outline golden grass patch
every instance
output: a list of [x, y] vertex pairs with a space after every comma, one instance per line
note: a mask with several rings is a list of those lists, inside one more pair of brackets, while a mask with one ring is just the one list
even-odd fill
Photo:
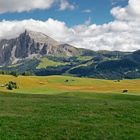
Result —
[[[13, 81], [16, 82], [19, 88], [20, 89], [13, 90], [10, 92], [24, 93], [45, 93], [56, 92], [56, 93], [59, 91], [63, 92], [76, 91], [91, 92], [110, 93], [122, 93], [123, 90], [128, 90], [128, 93], [140, 94], [140, 79], [132, 80], [122, 80], [119, 82], [117, 82], [113, 80], [107, 80], [88, 78], [79, 78], [67, 76], [48, 76], [44, 77], [34, 76], [21, 76], [17, 77], [6, 75], [0, 75], [0, 85], [2, 85], [8, 83], [9, 81]], [[9, 92], [5, 87], [0, 87], [0, 91], [2, 91]]]

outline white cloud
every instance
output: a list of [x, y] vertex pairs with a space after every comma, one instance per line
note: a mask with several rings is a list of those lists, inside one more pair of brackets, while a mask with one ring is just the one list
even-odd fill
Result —
[[129, 5], [123, 8], [121, 7], [116, 7], [111, 10], [111, 13], [116, 19], [125, 21], [140, 20], [140, 0], [129, 0], [128, 4]]
[[116, 5], [118, 1], [116, 0], [111, 0], [111, 5]]
[[91, 13], [93, 11], [90, 9], [86, 9], [81, 12], [85, 13]]
[[86, 25], [90, 25], [91, 23], [91, 17], [89, 15], [89, 17], [85, 22], [84, 24]]
[[87, 22], [82, 25], [78, 25], [71, 28], [67, 27], [65, 23], [57, 20], [51, 19], [51, 18], [46, 21], [32, 20], [34, 19], [19, 21], [1, 21], [0, 24], [0, 38], [11, 38], [16, 37], [22, 32], [26, 29], [30, 29], [30, 30], [42, 32], [55, 39], [61, 42], [64, 42], [69, 43], [77, 47], [80, 47], [95, 50], [112, 50], [129, 51], [133, 51], [139, 49], [140, 49], [140, 21], [139, 23], [140, 17], [139, 8], [137, 8], [139, 0], [129, 0], [129, 6], [122, 8], [120, 6], [118, 10], [112, 11], [117, 8], [115, 8], [111, 11], [115, 19], [114, 21], [101, 25], [91, 24], [87, 23]]
[[75, 8], [76, 7], [72, 4], [71, 4], [66, 0], [60, 0], [60, 9], [58, 9], [62, 11], [67, 9], [71, 10], [74, 10]]
[[68, 0], [0, 0], [0, 14], [8, 12], [20, 12], [29, 11], [37, 9], [47, 9], [51, 8], [54, 4], [57, 4], [59, 6], [60, 10], [65, 10], [67, 9], [72, 10], [76, 7], [75, 6], [69, 3]]
[[61, 39], [62, 41], [65, 36], [65, 35], [69, 34], [69, 30], [71, 30], [67, 28], [64, 22], [59, 22], [61, 21], [54, 20], [50, 18], [49, 20], [48, 18], [48, 20], [44, 22], [44, 21], [35, 20], [31, 19], [29, 20], [15, 21], [17, 20], [13, 21], [6, 21], [4, 20], [0, 22], [0, 39], [5, 39], [3, 38], [9, 39], [14, 38], [18, 36], [20, 36], [18, 35], [26, 30], [24, 29], [36, 31], [39, 32], [41, 32], [60, 41]]
[[129, 0], [110, 0], [112, 6], [114, 6], [120, 3], [121, 2], [125, 2]]
[[36, 9], [48, 9], [52, 6], [55, 1], [56, 0], [0, 0], [0, 13], [13, 12], [19, 12], [28, 11]]

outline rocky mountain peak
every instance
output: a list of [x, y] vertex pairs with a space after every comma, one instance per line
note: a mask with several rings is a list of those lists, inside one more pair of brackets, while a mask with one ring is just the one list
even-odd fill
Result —
[[79, 50], [76, 48], [68, 44], [61, 44], [55, 40], [48, 36], [42, 33], [28, 30], [25, 30], [24, 32], [19, 35], [19, 37], [12, 39], [8, 40], [4, 40], [6, 39], [0, 41], [0, 65], [4, 65], [16, 63], [20, 60], [36, 58], [46, 55], [62, 55], [71, 56], [75, 55], [79, 53]]
[[39, 43], [45, 43], [43, 44], [48, 43], [52, 43], [56, 45], [59, 45], [59, 42], [58, 42], [45, 34], [41, 33], [42, 32], [37, 32], [29, 30], [25, 30], [20, 36], [24, 35], [22, 36], [28, 36], [36, 42]]

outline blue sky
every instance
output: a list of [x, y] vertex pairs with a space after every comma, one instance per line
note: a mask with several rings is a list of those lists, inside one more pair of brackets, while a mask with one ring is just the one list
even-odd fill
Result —
[[[99, 24], [107, 23], [114, 20], [114, 19], [110, 13], [110, 10], [114, 7], [118, 6], [125, 7], [128, 3], [128, 1], [126, 0], [69, 0], [69, 3], [73, 4], [75, 7], [75, 9], [71, 10], [68, 9], [64, 10], [59, 10], [59, 8], [57, 4], [48, 9], [40, 10], [33, 10], [26, 12], [6, 12], [2, 14], [0, 14], [0, 20], [19, 20], [28, 19], [32, 18], [38, 20], [42, 20], [44, 21], [50, 18], [56, 19], [60, 21], [64, 21], [69, 27], [80, 24], [82, 24], [91, 17], [90, 18], [92, 23]], [[90, 12], [84, 12], [84, 10], [90, 10]]]
[[9, 39], [17, 37], [23, 32], [27, 29], [38, 32], [41, 32], [51, 37], [60, 42], [67, 43], [79, 48], [86, 48], [94, 50], [107, 50], [132, 51], [140, 49], [140, 0], [0, 0], [0, 39]]

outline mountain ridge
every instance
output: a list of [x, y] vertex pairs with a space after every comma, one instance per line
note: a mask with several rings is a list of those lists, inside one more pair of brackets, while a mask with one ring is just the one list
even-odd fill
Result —
[[68, 44], [63, 44], [46, 35], [39, 32], [30, 31], [26, 30], [16, 38], [8, 40], [4, 39], [0, 41], [0, 71], [9, 72], [15, 72], [21, 74], [27, 72], [32, 73], [36, 75], [70, 75], [82, 77], [89, 77], [109, 79], [135, 78], [140, 78], [140, 50], [133, 52], [109, 51], [94, 51], [86, 49], [78, 48]]

